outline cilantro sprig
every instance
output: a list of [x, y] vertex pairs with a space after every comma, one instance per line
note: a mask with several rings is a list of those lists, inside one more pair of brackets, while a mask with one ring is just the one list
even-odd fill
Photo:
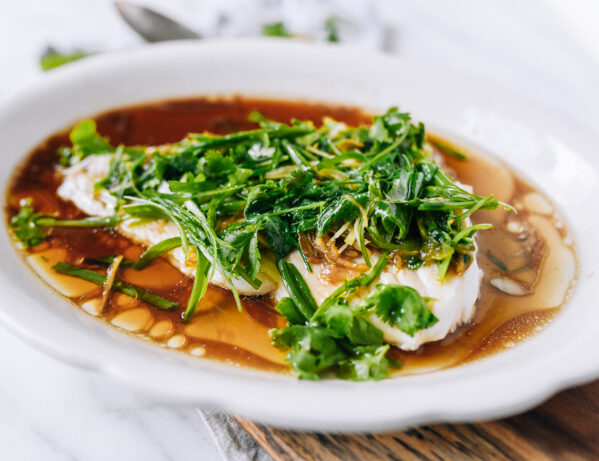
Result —
[[395, 327], [411, 337], [418, 331], [431, 327], [438, 321], [427, 304], [433, 300], [423, 297], [413, 288], [394, 284], [378, 285], [374, 293], [361, 303], [353, 303], [350, 298], [358, 289], [370, 286], [377, 279], [387, 263], [387, 258], [384, 254], [369, 272], [347, 281], [328, 297], [312, 314], [307, 316], [299, 307], [298, 291], [304, 296], [312, 296], [306, 288], [288, 289], [290, 296], [281, 300], [275, 308], [290, 323], [286, 328], [270, 330], [271, 339], [276, 347], [289, 350], [286, 359], [294, 372], [302, 379], [318, 379], [321, 374], [331, 372], [344, 379], [359, 380], [377, 380], [385, 378], [391, 368], [398, 368], [401, 364], [386, 356], [390, 346], [384, 344], [383, 333], [368, 320], [369, 315], [374, 315], [389, 325]]

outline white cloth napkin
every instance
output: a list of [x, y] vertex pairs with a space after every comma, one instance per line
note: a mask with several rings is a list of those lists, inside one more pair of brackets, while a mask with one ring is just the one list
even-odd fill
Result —
[[238, 423], [225, 413], [219, 411], [198, 409], [199, 413], [210, 433], [221, 455], [225, 461], [273, 461], [271, 456], [266, 453], [257, 443]]

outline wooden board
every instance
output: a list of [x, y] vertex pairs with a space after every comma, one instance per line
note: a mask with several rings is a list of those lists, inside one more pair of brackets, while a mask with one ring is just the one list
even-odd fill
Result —
[[560, 393], [539, 407], [520, 415], [502, 420], [472, 424], [442, 424], [422, 427], [391, 433], [352, 435], [297, 432], [276, 429], [259, 425], [237, 418], [240, 425], [277, 461], [322, 460], [344, 461], [395, 460], [599, 460], [599, 381]]

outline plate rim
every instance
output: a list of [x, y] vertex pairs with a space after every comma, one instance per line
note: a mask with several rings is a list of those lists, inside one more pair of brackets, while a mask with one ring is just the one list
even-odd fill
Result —
[[[456, 408], [454, 404], [434, 409], [425, 407], [399, 411], [394, 415], [394, 408], [378, 412], [359, 407], [361, 411], [359, 421], [349, 419], [352, 413], [342, 412], [331, 415], [314, 414], [296, 405], [292, 416], [282, 415], [280, 410], [264, 409], [238, 398], [227, 401], [224, 391], [235, 390], [229, 383], [224, 383], [222, 377], [231, 374], [220, 367], [207, 367], [201, 371], [210, 381], [212, 396], [199, 396], [195, 393], [182, 393], [175, 395], [164, 387], [164, 380], [148, 382], [147, 375], [137, 375], [128, 369], [135, 354], [130, 354], [126, 360], [117, 364], [108, 362], [97, 353], [89, 355], [77, 353], [72, 343], [65, 348], [57, 337], [43, 336], [43, 330], [33, 328], [23, 319], [6, 310], [4, 304], [0, 309], [0, 321], [19, 336], [42, 351], [71, 363], [108, 374], [159, 399], [182, 403], [198, 403], [209, 406], [218, 406], [260, 422], [298, 429], [355, 431], [395, 429], [411, 425], [443, 421], [454, 422], [501, 417], [529, 408], [564, 388], [587, 381], [599, 376], [599, 363], [583, 366], [579, 363], [585, 360], [574, 360], [565, 367], [563, 377], [552, 375], [550, 382], [519, 387], [516, 394], [503, 400], [502, 405], [485, 403], [483, 396], [474, 395], [470, 407]], [[228, 40], [158, 44], [133, 51], [93, 57], [54, 71], [0, 101], [0, 134], [3, 118], [25, 101], [36, 95], [81, 78], [105, 66], [113, 69], [136, 60], [152, 57], [163, 59], [173, 53], [182, 56], [212, 52], [253, 53], [266, 50], [281, 54], [293, 52], [305, 56], [309, 54], [345, 56], [349, 53], [364, 55], [366, 52], [333, 45], [310, 45], [281, 40], [254, 39], [245, 41]], [[285, 385], [304, 397], [325, 388], [329, 396], [335, 393], [355, 393], [355, 389], [384, 391], [389, 395], [389, 386], [398, 387], [394, 384], [369, 383], [317, 383], [297, 382], [284, 378]], [[368, 60], [393, 63], [407, 69], [413, 66], [430, 70], [430, 66], [393, 57], [370, 53]], [[250, 391], [263, 399], [265, 391], [263, 375], [244, 372]], [[12, 247], [5, 231], [0, 238], [1, 255], [7, 256]], [[533, 382], [540, 364], [536, 364], [518, 376], [522, 379], [529, 379]], [[427, 386], [420, 378], [402, 377], [406, 385]], [[581, 338], [569, 346], [569, 350], [584, 349], [588, 338]], [[0, 276], [0, 286], [6, 286], [3, 271]], [[122, 346], [111, 345], [110, 350], [119, 351]], [[443, 376], [455, 375], [455, 370], [448, 370]], [[517, 100], [516, 105], [523, 107], [529, 104]], [[509, 382], [503, 382], [507, 388], [514, 388]], [[453, 75], [449, 71], [442, 70], [443, 75]], [[13, 259], [20, 257], [13, 249]], [[307, 406], [311, 412], [318, 406]], [[283, 403], [284, 399], [278, 398], [277, 403]], [[54, 296], [63, 303], [65, 299]], [[595, 160], [591, 166], [598, 167]], [[577, 297], [578, 289], [572, 296]], [[578, 259], [581, 266], [584, 260]]]

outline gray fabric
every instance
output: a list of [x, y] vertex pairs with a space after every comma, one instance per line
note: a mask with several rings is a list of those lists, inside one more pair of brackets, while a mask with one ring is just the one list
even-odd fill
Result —
[[222, 457], [226, 461], [273, 461], [270, 455], [266, 453], [248, 433], [239, 426], [236, 421], [226, 414], [219, 411], [198, 409], [199, 413], [210, 432], [213, 439]]

